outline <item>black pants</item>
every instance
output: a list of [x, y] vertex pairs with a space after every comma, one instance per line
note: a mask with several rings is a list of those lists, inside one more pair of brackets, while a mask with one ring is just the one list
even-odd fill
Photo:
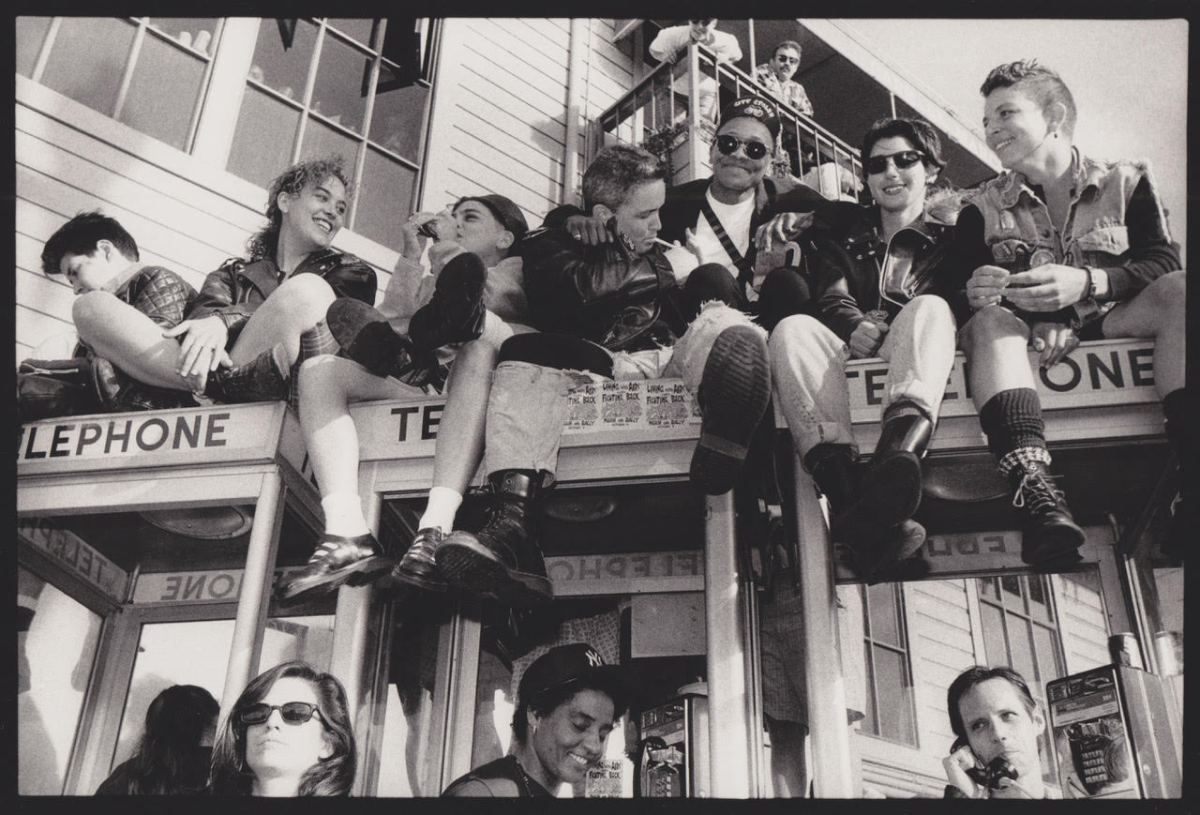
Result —
[[792, 314], [810, 313], [811, 293], [807, 282], [798, 269], [791, 267], [780, 267], [767, 274], [760, 291], [758, 301], [760, 322], [769, 332], [784, 318]]

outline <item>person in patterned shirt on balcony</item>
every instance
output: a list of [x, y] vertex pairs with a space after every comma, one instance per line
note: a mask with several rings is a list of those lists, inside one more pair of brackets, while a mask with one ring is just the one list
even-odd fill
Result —
[[793, 107], [800, 112], [811, 117], [813, 113], [813, 107], [803, 86], [792, 79], [799, 67], [802, 52], [799, 44], [791, 40], [787, 40], [778, 44], [770, 61], [756, 66], [754, 74], [755, 80], [781, 101]]

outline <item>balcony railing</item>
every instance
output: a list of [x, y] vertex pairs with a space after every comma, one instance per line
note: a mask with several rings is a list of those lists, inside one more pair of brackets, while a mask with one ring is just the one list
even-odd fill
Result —
[[862, 177], [858, 151], [800, 111], [782, 101], [740, 69], [717, 61], [716, 54], [704, 47], [693, 43], [674, 65], [663, 61], [593, 122], [592, 152], [614, 141], [641, 145], [667, 160], [674, 185], [707, 175], [710, 170], [707, 148], [714, 135], [720, 108], [747, 94], [759, 96], [775, 106], [781, 123], [781, 136], [776, 145], [775, 172], [804, 176], [812, 167], [831, 163], [840, 168], [833, 173], [817, 172], [816, 185], [821, 193], [835, 199], [841, 190], [831, 188], [842, 175], [856, 180]]

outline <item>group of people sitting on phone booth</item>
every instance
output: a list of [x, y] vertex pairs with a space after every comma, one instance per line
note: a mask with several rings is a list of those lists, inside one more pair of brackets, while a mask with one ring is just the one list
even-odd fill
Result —
[[[689, 472], [696, 489], [715, 496], [733, 489], [776, 401], [803, 466], [830, 503], [831, 539], [848, 547], [860, 578], [877, 583], [920, 555], [926, 531], [914, 517], [922, 498], [922, 469], [957, 348], [967, 355], [971, 392], [989, 448], [1011, 487], [1023, 561], [1038, 571], [1061, 571], [1079, 562], [1084, 536], [1054, 475], [1028, 349], [1049, 368], [1087, 339], [1140, 336], [1154, 339], [1154, 382], [1165, 413], [1166, 435], [1182, 470], [1194, 460], [1195, 434], [1185, 414], [1184, 273], [1150, 169], [1143, 161], [1096, 161], [1073, 147], [1077, 110], [1070, 91], [1056, 72], [1031, 60], [996, 67], [982, 84], [984, 134], [1005, 172], [955, 197], [962, 207], [929, 206], [945, 163], [937, 130], [919, 118], [881, 118], [863, 136], [860, 164], [872, 205], [828, 200], [809, 188], [766, 176], [780, 128], [772, 103], [742, 96], [723, 110], [710, 148], [712, 176], [670, 187], [662, 161], [638, 146], [617, 143], [601, 150], [583, 175], [583, 206], [558, 206], [533, 230], [514, 201], [495, 193], [464, 196], [443, 212], [417, 212], [400, 225], [402, 255], [381, 298], [371, 266], [330, 246], [344, 222], [351, 186], [340, 157], [297, 163], [270, 184], [266, 226], [250, 240], [246, 257], [229, 260], [206, 278], [198, 293], [170, 270], [140, 263], [136, 242], [115, 220], [99, 213], [78, 214], [45, 242], [44, 273], [64, 276], [77, 294], [72, 313], [81, 342], [70, 360], [26, 360], [18, 378], [18, 402], [23, 420], [73, 413], [284, 399], [296, 407], [321, 496], [325, 528], [308, 564], [276, 587], [278, 598], [290, 602], [373, 581], [402, 590], [466, 592], [520, 610], [554, 599], [538, 537], [539, 508], [556, 480], [559, 447], [572, 389], [597, 381], [682, 377], [703, 417]], [[357, 490], [358, 440], [348, 407], [355, 401], [419, 396], [446, 393], [427, 505], [405, 551], [385, 552], [364, 518]], [[888, 361], [879, 443], [864, 465], [851, 430], [845, 363], [872, 356]], [[469, 779], [459, 789], [519, 789], [532, 794], [564, 767], [585, 766], [594, 751], [555, 742], [563, 762]], [[492, 506], [482, 527], [459, 528], [457, 510], [482, 465]], [[1163, 551], [1184, 557], [1186, 477]], [[326, 746], [344, 741], [317, 702], [306, 701]], [[616, 717], [623, 699], [612, 698], [585, 714], [593, 724]], [[245, 759], [221, 778], [255, 788]], [[530, 706], [530, 740], [555, 711]], [[231, 758], [248, 745], [218, 740], [214, 753]], [[342, 788], [323, 776], [312, 789]]]

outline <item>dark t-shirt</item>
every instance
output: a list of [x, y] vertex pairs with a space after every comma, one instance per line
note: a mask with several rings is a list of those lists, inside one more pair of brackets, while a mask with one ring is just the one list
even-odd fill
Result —
[[554, 797], [551, 792], [526, 773], [514, 755], [508, 755], [477, 768], [451, 783], [442, 794], [442, 797]]

